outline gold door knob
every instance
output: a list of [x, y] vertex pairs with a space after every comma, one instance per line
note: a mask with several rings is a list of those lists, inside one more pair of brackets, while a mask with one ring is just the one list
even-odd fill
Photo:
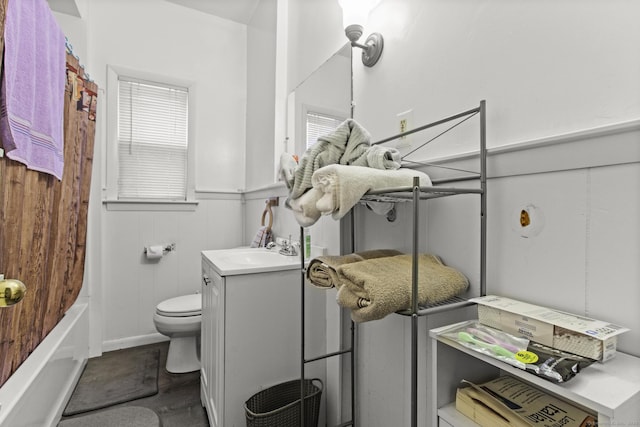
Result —
[[4, 279], [4, 275], [0, 275], [0, 307], [4, 307], [13, 305], [19, 302], [23, 299], [26, 292], [26, 286], [21, 281], [14, 279]]

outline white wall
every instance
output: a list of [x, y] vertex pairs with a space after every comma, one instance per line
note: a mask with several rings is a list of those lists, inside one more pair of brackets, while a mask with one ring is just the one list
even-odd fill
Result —
[[[634, 2], [568, 1], [541, 2], [511, 1], [456, 2], [384, 1], [373, 11], [368, 31], [380, 31], [385, 37], [385, 50], [379, 63], [371, 69], [357, 63], [354, 67], [355, 117], [378, 139], [396, 133], [396, 113], [412, 108], [415, 126], [476, 106], [480, 99], [486, 99], [488, 112], [487, 145], [496, 158], [504, 147], [533, 147], [539, 138], [542, 146], [559, 143], [555, 136], [604, 127], [602, 135], [613, 135], [596, 139], [589, 132], [572, 136], [574, 150], [536, 156], [524, 161], [512, 160], [508, 169], [489, 169], [495, 178], [489, 188], [489, 291], [506, 293], [559, 307], [611, 318], [638, 329], [637, 317], [628, 310], [611, 310], [599, 296], [606, 285], [602, 279], [610, 263], [597, 260], [610, 258], [599, 251], [616, 247], [624, 253], [637, 253], [639, 228], [633, 221], [638, 181], [631, 170], [606, 164], [638, 161], [633, 140], [614, 144], [621, 131], [614, 125], [640, 119], [640, 54], [633, 40], [640, 40], [640, 30], [633, 17], [640, 13], [640, 4]], [[510, 235], [511, 215], [527, 202], [543, 205], [548, 228], [544, 237], [522, 241]], [[625, 256], [607, 273], [618, 282], [619, 295], [630, 292], [628, 274], [637, 281], [637, 267]], [[471, 137], [439, 148], [441, 156], [477, 150], [477, 138]], [[552, 297], [551, 289], [571, 283], [578, 288], [560, 300]], [[629, 156], [616, 159], [608, 151], [629, 149]], [[448, 237], [441, 232], [429, 247], [437, 248]], [[452, 218], [455, 211], [443, 209], [441, 217]], [[563, 172], [563, 169], [585, 168], [583, 172]], [[622, 223], [630, 228], [616, 232]], [[638, 352], [628, 344], [625, 350]]]
[[163, 1], [150, 3], [146, 0], [123, 0], [107, 1], [101, 0], [89, 4], [88, 19], [89, 47], [91, 58], [92, 77], [104, 85], [107, 64], [194, 83], [189, 96], [195, 98], [194, 118], [195, 124], [190, 140], [194, 141], [196, 154], [195, 183], [196, 191], [236, 190], [244, 186], [244, 150], [246, 95], [246, 26]]
[[[622, 0], [542, 1], [465, 0], [453, 2], [445, 0], [383, 0], [372, 13], [366, 34], [377, 30], [384, 35], [385, 47], [379, 63], [371, 70], [361, 66], [354, 68], [356, 117], [374, 135], [383, 136], [396, 131], [396, 114], [413, 108], [415, 122], [424, 122], [475, 105], [479, 99], [486, 99], [489, 107], [488, 128], [488, 147], [495, 147], [635, 119], [640, 109], [640, 58], [635, 41], [640, 40], [640, 28], [636, 24], [640, 3]], [[473, 142], [469, 141], [444, 150], [446, 154], [473, 150]]]
[[[634, 41], [640, 39], [640, 29], [635, 23], [640, 3], [619, 1], [459, 1], [384, 0], [373, 13], [366, 32], [379, 31], [385, 36], [385, 48], [379, 63], [370, 69], [354, 61], [355, 118], [371, 132], [374, 140], [398, 133], [397, 114], [412, 108], [414, 127], [471, 108], [482, 99], [487, 99], [489, 149], [487, 287], [489, 291], [614, 322], [633, 330], [619, 338], [620, 350], [638, 355], [640, 320], [636, 307], [639, 295], [640, 226], [636, 220], [640, 203], [638, 196], [639, 162], [637, 121], [640, 117], [640, 54]], [[394, 391], [386, 387], [390, 379], [371, 377], [388, 366], [383, 355], [397, 359], [402, 340], [390, 345], [369, 331], [379, 331], [399, 338], [408, 327], [402, 321], [391, 318], [378, 325], [362, 325], [362, 352], [367, 372], [359, 373], [364, 389], [359, 395], [360, 413], [374, 426], [395, 425], [402, 416], [399, 410], [377, 411], [381, 406], [400, 407], [408, 400], [408, 383], [398, 379]], [[477, 222], [463, 223], [464, 216], [478, 211], [474, 201], [449, 199], [434, 202], [428, 207], [427, 250], [444, 255], [445, 261], [463, 269], [473, 278], [477, 270]], [[541, 208], [546, 226], [536, 238], [522, 238], [513, 227], [516, 212], [530, 203]], [[477, 139], [464, 132], [461, 138], [433, 148], [429, 156], [442, 157], [477, 151]], [[393, 363], [397, 375], [407, 374], [407, 353], [403, 361]], [[422, 355], [420, 379], [427, 374], [428, 362]], [[386, 244], [398, 244], [398, 237]]]
[[273, 163], [275, 143], [274, 139], [275, 129], [275, 65], [276, 57], [275, 53], [276, 35], [276, 0], [263, 0], [259, 4], [247, 28], [247, 87], [248, 99], [247, 103], [246, 156], [246, 189], [254, 189], [273, 182]]
[[[105, 153], [108, 147], [106, 105], [106, 69], [110, 65], [192, 83], [190, 94], [194, 102], [190, 141], [195, 152], [195, 179], [191, 191], [199, 202], [194, 211], [115, 211], [97, 208], [90, 217], [90, 224], [99, 224], [94, 240], [100, 247], [89, 250], [87, 262], [99, 271], [89, 283], [92, 307], [92, 354], [158, 338], [152, 320], [155, 305], [165, 298], [198, 291], [200, 287], [200, 251], [242, 245], [242, 200], [237, 190], [244, 187], [245, 168], [244, 157], [246, 96], [246, 26], [205, 14], [167, 2], [131, 1], [101, 1], [88, 2], [82, 21], [87, 33], [86, 57], [80, 59], [101, 89], [95, 163], [101, 166], [94, 168], [94, 197], [106, 183]], [[149, 263], [142, 257], [144, 245], [175, 242], [176, 250], [157, 263]]]

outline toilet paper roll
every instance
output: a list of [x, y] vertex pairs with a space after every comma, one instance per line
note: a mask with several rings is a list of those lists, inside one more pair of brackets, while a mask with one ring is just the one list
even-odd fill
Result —
[[146, 247], [146, 258], [149, 259], [161, 259], [164, 253], [164, 247], [161, 245], [152, 245], [154, 246], [150, 246]]
[[528, 204], [522, 208], [515, 209], [512, 215], [512, 230], [520, 235], [520, 237], [527, 238], [533, 238], [540, 234], [544, 228], [545, 224], [545, 217], [543, 211], [538, 207], [532, 204]]

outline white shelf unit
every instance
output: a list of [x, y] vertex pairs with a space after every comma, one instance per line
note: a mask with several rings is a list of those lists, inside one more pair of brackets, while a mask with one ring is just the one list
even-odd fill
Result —
[[[455, 176], [432, 181], [433, 186], [420, 186], [419, 178], [414, 178], [412, 186], [371, 191], [362, 197], [361, 202], [412, 202], [413, 216], [411, 227], [413, 235], [412, 250], [413, 261], [412, 270], [412, 307], [397, 314], [411, 317], [411, 427], [418, 427], [418, 318], [424, 316], [469, 306], [474, 304], [463, 297], [456, 297], [435, 304], [422, 306], [418, 304], [418, 263], [420, 232], [418, 225], [420, 216], [420, 201], [465, 194], [479, 195], [480, 205], [480, 274], [477, 292], [473, 296], [483, 296], [486, 292], [486, 113], [486, 103], [483, 99], [477, 107], [384, 139], [372, 144], [377, 145], [400, 139], [405, 136], [443, 125], [453, 123], [450, 128], [441, 135], [477, 114], [479, 118], [479, 135], [478, 170]], [[357, 324], [351, 321], [351, 345], [347, 349], [309, 359], [305, 359], [305, 337], [302, 333], [301, 379], [305, 379], [305, 365], [313, 361], [335, 356], [351, 355], [351, 397], [352, 419], [337, 426], [359, 426], [356, 411], [356, 391], [355, 376], [357, 351], [355, 338], [357, 331]], [[302, 328], [304, 332], [305, 304], [305, 275], [304, 260], [302, 260], [301, 297], [301, 308]], [[449, 184], [477, 179], [478, 185], [474, 187], [461, 187]], [[354, 252], [354, 215], [351, 211], [351, 245]], [[300, 241], [303, 241], [303, 229], [300, 229]], [[304, 395], [301, 387], [301, 402]], [[302, 417], [305, 410], [302, 405]], [[430, 163], [428, 166], [439, 167]], [[305, 427], [302, 420], [300, 426]]]
[[435, 426], [440, 425], [458, 427], [476, 426], [478, 425], [457, 411], [454, 406], [456, 389], [463, 379], [476, 383], [481, 383], [503, 374], [508, 374], [518, 378], [558, 398], [562, 399], [597, 415], [599, 426], [640, 426], [640, 358], [619, 352], [614, 359], [603, 363], [596, 362], [565, 383], [554, 383], [466, 347], [441, 335], [446, 330], [456, 325], [450, 325], [430, 330], [429, 334], [431, 342], [431, 375], [429, 389], [433, 418], [429, 424]]

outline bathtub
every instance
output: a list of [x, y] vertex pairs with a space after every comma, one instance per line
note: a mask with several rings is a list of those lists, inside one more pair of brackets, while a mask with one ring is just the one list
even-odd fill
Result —
[[71, 395], [88, 359], [89, 345], [88, 326], [89, 322], [87, 304], [75, 303], [61, 320], [6, 382], [0, 389], [0, 427], [51, 427], [57, 425], [65, 406]]

